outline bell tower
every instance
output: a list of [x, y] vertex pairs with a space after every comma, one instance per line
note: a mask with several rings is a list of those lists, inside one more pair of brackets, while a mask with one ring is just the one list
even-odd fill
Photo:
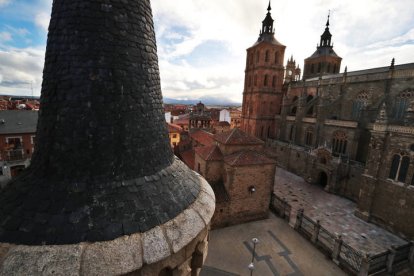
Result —
[[325, 30], [321, 37], [319, 45], [317, 45], [317, 49], [312, 56], [308, 57], [305, 61], [304, 73], [303, 78], [306, 79], [323, 76], [321, 75], [336, 74], [340, 72], [341, 61], [343, 59], [337, 55], [333, 49], [332, 36], [329, 29], [330, 23], [330, 13], [328, 17]]
[[274, 118], [276, 114], [280, 113], [282, 98], [282, 89], [284, 77], [284, 65], [283, 67], [285, 49], [286, 47], [276, 40], [275, 36], [274, 21], [271, 15], [271, 6], [269, 1], [268, 11], [265, 18], [262, 22], [262, 27], [259, 33], [259, 37], [256, 43], [247, 50], [244, 91], [243, 96], [242, 123], [242, 130], [263, 140], [274, 137], [276, 127]]

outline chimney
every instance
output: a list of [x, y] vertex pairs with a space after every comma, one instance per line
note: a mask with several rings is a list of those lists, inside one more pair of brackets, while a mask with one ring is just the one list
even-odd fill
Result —
[[199, 271], [207, 250], [207, 234], [215, 206], [214, 194], [206, 181], [174, 157], [170, 147], [163, 111], [157, 53], [150, 0], [128, 1], [54, 0], [47, 45], [35, 150], [31, 166], [9, 184], [0, 194], [0, 275], [35, 275], [49, 273], [79, 275], [116, 275], [130, 273], [142, 273], [146, 275], [157, 275], [162, 272], [181, 273], [180, 271]]

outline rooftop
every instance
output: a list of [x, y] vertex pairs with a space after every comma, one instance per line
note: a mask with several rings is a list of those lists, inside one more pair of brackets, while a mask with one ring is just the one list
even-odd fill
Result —
[[0, 112], [0, 134], [14, 134], [31, 133], [35, 133], [36, 131], [38, 116], [38, 112], [29, 110], [5, 110]]
[[224, 161], [228, 164], [232, 166], [239, 166], [256, 165], [275, 164], [275, 161], [255, 151], [241, 151], [224, 157]]
[[265, 143], [261, 140], [253, 136], [251, 136], [242, 131], [238, 128], [237, 128], [232, 129], [232, 130], [214, 135], [214, 139], [219, 142], [223, 144], [230, 145], [260, 145]]
[[199, 147], [195, 148], [195, 152], [206, 161], [219, 161], [223, 160], [223, 156], [218, 146], [214, 145], [210, 146], [202, 147]]

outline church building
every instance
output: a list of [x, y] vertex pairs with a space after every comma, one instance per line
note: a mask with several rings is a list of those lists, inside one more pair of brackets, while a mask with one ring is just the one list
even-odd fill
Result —
[[246, 74], [243, 98], [242, 129], [267, 143], [266, 152], [275, 158], [279, 166], [302, 177], [310, 183], [319, 186], [326, 191], [346, 197], [357, 203], [355, 214], [361, 218], [381, 225], [408, 238], [414, 238], [414, 221], [408, 219], [414, 211], [414, 63], [396, 65], [394, 58], [388, 66], [355, 71], [341, 70], [342, 59], [334, 50], [329, 17], [315, 52], [304, 60], [303, 78], [299, 66], [293, 58], [289, 58], [285, 67], [281, 64], [284, 58], [285, 47], [274, 38], [273, 19], [271, 18], [269, 6], [259, 39], [255, 45], [247, 50]]

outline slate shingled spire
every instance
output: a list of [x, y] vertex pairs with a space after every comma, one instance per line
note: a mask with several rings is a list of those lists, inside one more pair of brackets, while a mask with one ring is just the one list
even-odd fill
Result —
[[332, 47], [331, 43], [332, 37], [332, 35], [329, 30], [330, 21], [329, 23], [330, 17], [330, 13], [329, 11], [328, 18], [326, 23], [326, 27], [324, 32], [321, 36], [320, 45], [318, 46], [325, 47]]
[[0, 194], [0, 242], [35, 245], [46, 244], [71, 244], [86, 241], [103, 241], [134, 233], [146, 231], [173, 218], [192, 203], [199, 193], [200, 188], [195, 173], [174, 158], [169, 143], [163, 111], [156, 45], [150, 4], [150, 0], [126, 1], [54, 0], [47, 44], [36, 144], [31, 166], [18, 178], [10, 183]]

